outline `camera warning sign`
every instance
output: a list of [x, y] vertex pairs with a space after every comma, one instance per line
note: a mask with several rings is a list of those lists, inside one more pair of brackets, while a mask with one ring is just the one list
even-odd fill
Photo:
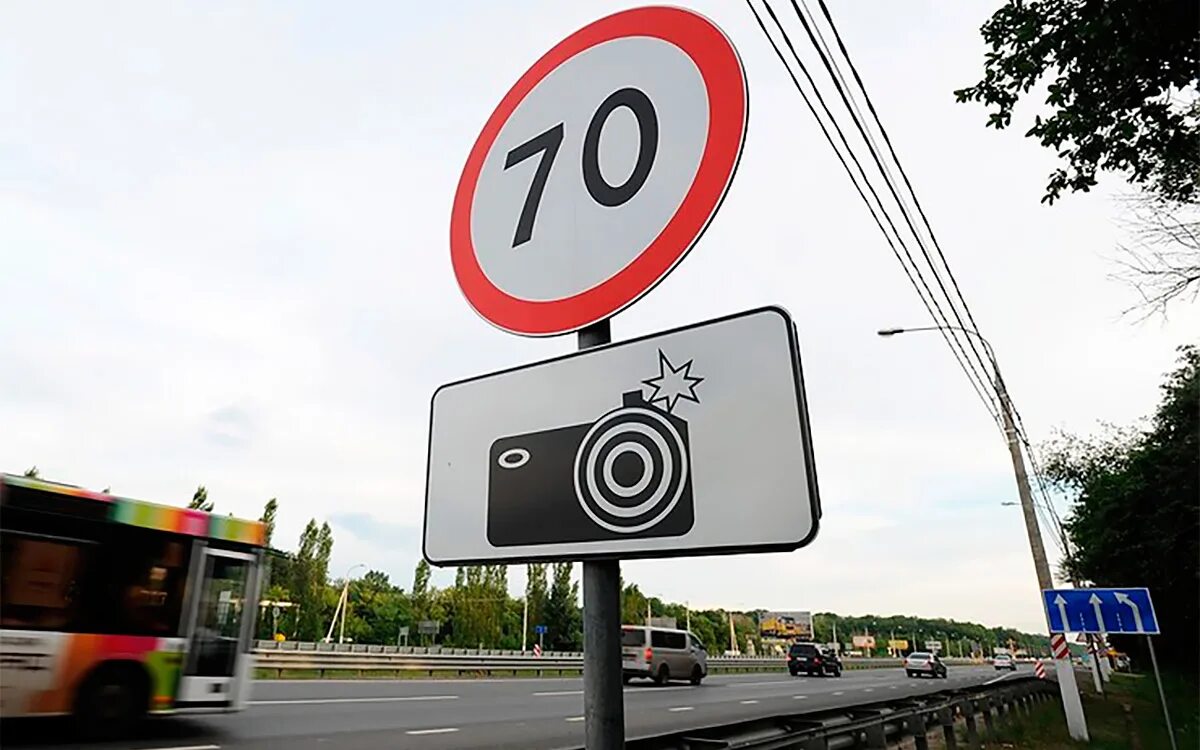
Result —
[[432, 398], [424, 538], [424, 556], [435, 565], [611, 557], [630, 558], [789, 550], [805, 545], [816, 535], [819, 507], [795, 326], [785, 310], [765, 308], [442, 386]]

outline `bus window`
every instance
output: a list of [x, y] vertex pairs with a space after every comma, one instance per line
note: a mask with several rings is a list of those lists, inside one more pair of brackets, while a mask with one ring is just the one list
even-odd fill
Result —
[[40, 630], [70, 630], [77, 622], [80, 608], [81, 578], [91, 545], [77, 540], [10, 533], [4, 533], [0, 545], [2, 549], [2, 584], [0, 588], [0, 625], [6, 628]]
[[110, 621], [104, 624], [107, 631], [134, 635], [177, 636], [182, 634], [181, 611], [188, 569], [190, 543], [178, 538], [149, 532], [137, 528], [119, 529], [119, 543], [115, 545], [107, 566], [104, 587], [108, 589], [107, 601], [120, 603], [118, 607], [110, 607]]

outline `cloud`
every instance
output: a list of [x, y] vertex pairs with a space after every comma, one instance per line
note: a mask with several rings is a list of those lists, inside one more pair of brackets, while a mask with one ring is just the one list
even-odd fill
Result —
[[[0, 345], [0, 456], [12, 472], [36, 464], [51, 478], [182, 505], [202, 482], [221, 510], [258, 518], [266, 498], [279, 497], [279, 544], [292, 545], [309, 517], [335, 524], [334, 571], [363, 561], [408, 586], [420, 547], [429, 399], [438, 384], [570, 351], [572, 339], [527, 340], [501, 334], [478, 319], [456, 289], [447, 250], [449, 210], [462, 162], [491, 109], [532, 61], [571, 30], [612, 10], [609, 2], [524, 2], [476, 5], [465, 18], [457, 6], [369, 3], [346, 15], [315, 4], [293, 8], [284, 24], [271, 7], [229, 3], [79, 6], [70, 25], [44, 3], [6, 7], [0, 37], [0, 249]], [[814, 545], [791, 554], [629, 563], [626, 575], [656, 595], [714, 605], [910, 612], [1040, 628], [1042, 621], [1019, 512], [999, 505], [1015, 495], [1004, 441], [939, 338], [924, 333], [879, 340], [878, 327], [924, 323], [923, 310], [748, 13], [726, 2], [699, 0], [694, 5], [726, 28], [748, 68], [751, 102], [749, 140], [732, 189], [701, 242], [655, 292], [613, 320], [617, 340], [771, 303], [787, 306], [798, 322], [825, 518]], [[1107, 281], [1101, 253], [1115, 244], [1110, 183], [1047, 208], [1037, 203], [1054, 156], [1016, 134], [985, 129], [981, 110], [955, 104], [951, 92], [977, 71], [983, 50], [977, 29], [990, 9], [961, 4], [925, 11], [875, 2], [845, 6], [838, 21], [976, 317], [998, 352], [1007, 382], [1035, 440], [1055, 426], [1086, 432], [1100, 419], [1122, 424], [1150, 411], [1176, 344], [1195, 337], [1197, 311], [1184, 309], [1162, 326], [1133, 327], [1116, 319], [1129, 292]]]

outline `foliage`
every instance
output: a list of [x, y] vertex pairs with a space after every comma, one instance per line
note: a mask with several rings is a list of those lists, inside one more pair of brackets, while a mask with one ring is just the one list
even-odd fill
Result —
[[987, 125], [1001, 129], [1011, 125], [1015, 104], [1045, 78], [1049, 116], [1038, 115], [1025, 135], [1056, 151], [1066, 163], [1051, 174], [1043, 201], [1052, 203], [1065, 190], [1086, 191], [1095, 184], [1097, 171], [1116, 171], [1163, 199], [1179, 202], [1197, 201], [1200, 172], [1200, 108], [1196, 88], [1200, 57], [1200, 6], [1193, 0], [1007, 0], [980, 29], [987, 47], [982, 81], [954, 93], [959, 102], [979, 101], [991, 109]]
[[1168, 203], [1150, 196], [1141, 195], [1126, 199], [1130, 211], [1123, 222], [1129, 240], [1118, 245], [1117, 270], [1113, 277], [1133, 288], [1141, 301], [1123, 312], [1143, 320], [1157, 313], [1165, 317], [1170, 303], [1181, 298], [1194, 302], [1200, 294], [1200, 206]]
[[293, 597], [299, 608], [296, 636], [299, 640], [315, 641], [325, 636], [322, 626], [327, 620], [326, 609], [331, 613], [336, 604], [330, 606], [327, 601], [328, 566], [333, 544], [332, 533], [327, 522], [319, 527], [313, 518], [308, 523], [301, 535], [299, 546], [292, 565], [292, 583], [290, 587]]
[[546, 623], [548, 630], [546, 636], [547, 648], [554, 650], [576, 650], [582, 646], [582, 617], [578, 602], [578, 584], [571, 581], [573, 563], [566, 562], [552, 564], [552, 582], [546, 606]]
[[[1066, 563], [1073, 576], [1100, 586], [1148, 586], [1151, 590], [1162, 633], [1157, 642], [1173, 663], [1195, 674], [1198, 657], [1196, 635], [1200, 630], [1200, 387], [1200, 348], [1180, 347], [1177, 369], [1168, 374], [1162, 387], [1162, 399], [1147, 429], [1112, 430], [1096, 439], [1062, 435], [1045, 448], [1045, 475], [1057, 488], [1074, 496], [1074, 506], [1065, 526], [1073, 548]], [[1142, 640], [1113, 638], [1118, 646], [1137, 654]]]
[[[532, 563], [527, 566], [526, 598], [528, 602], [528, 621], [531, 634], [534, 627], [539, 624], [545, 624], [547, 599], [548, 599], [547, 563]], [[522, 637], [521, 642], [523, 646], [526, 642], [526, 638]]]
[[192, 499], [187, 506], [189, 509], [200, 510], [204, 512], [213, 512], [214, 504], [208, 500], [207, 490], [204, 485], [199, 485], [196, 490]]
[[260, 521], [265, 525], [265, 545], [270, 547], [275, 527], [276, 517], [278, 506], [277, 498], [271, 498], [265, 505]]

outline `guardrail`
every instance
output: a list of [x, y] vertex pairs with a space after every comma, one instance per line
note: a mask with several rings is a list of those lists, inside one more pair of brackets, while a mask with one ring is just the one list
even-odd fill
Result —
[[[998, 724], [1029, 713], [1035, 704], [1053, 699], [1057, 692], [1053, 682], [1027, 677], [964, 690], [946, 691], [918, 698], [867, 704], [823, 712], [784, 715], [635, 739], [626, 744], [627, 750], [695, 750], [699, 748], [737, 748], [741, 750], [832, 750], [836, 748], [883, 748], [911, 740], [905, 747], [928, 750], [930, 732], [941, 735], [941, 745], [949, 750], [958, 750], [960, 729], [970, 750], [980, 750], [982, 741], [995, 742]], [[983, 723], [982, 734], [979, 725], [980, 717]]]
[[[563, 674], [582, 670], [582, 653], [547, 651], [540, 657], [514, 650], [383, 646], [377, 645], [260, 641], [255, 651], [257, 669], [272, 671], [277, 678], [289, 672], [316, 672], [319, 678], [330, 672], [364, 674], [422, 672], [433, 676], [435, 672], [485, 675], [526, 672]], [[747, 657], [709, 656], [709, 672], [716, 673], [779, 670], [785, 669], [784, 657]], [[902, 660], [848, 658], [843, 660], [844, 669], [899, 667]]]

